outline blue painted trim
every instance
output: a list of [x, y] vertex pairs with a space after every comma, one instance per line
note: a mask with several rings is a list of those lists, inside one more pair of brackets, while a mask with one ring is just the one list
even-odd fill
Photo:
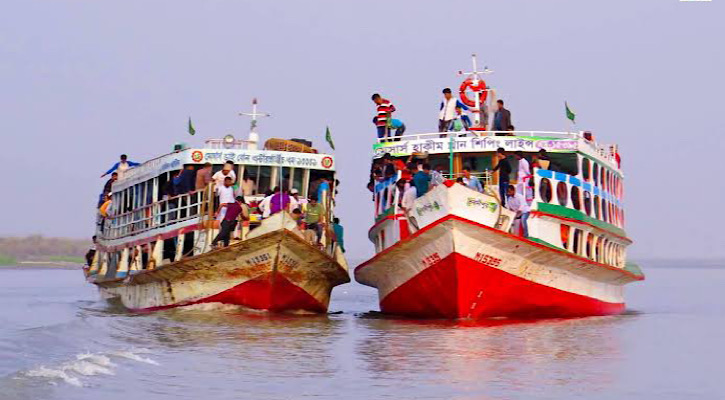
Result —
[[592, 185], [589, 183], [585, 183], [581, 186], [583, 186], [584, 190], [591, 192], [592, 190]]
[[538, 175], [541, 177], [545, 178], [549, 178], [549, 179], [553, 178], [554, 172], [550, 170], [545, 170], [539, 169], [538, 171]]
[[556, 172], [555, 175], [556, 180], [562, 181], [566, 182], [567, 181], [567, 177], [568, 175], [564, 173], [558, 172]]
[[128, 271], [117, 271], [116, 273], [116, 277], [119, 278], [121, 278], [127, 276]]
[[573, 176], [570, 176], [569, 178], [569, 182], [573, 185], [580, 187], [582, 183], [581, 180]]
[[594, 195], [600, 196], [598, 195], [600, 195], [600, 191], [599, 187], [597, 187], [595, 186], [593, 191]]

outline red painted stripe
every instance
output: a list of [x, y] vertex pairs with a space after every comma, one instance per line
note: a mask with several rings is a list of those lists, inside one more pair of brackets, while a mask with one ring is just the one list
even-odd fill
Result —
[[140, 309], [131, 309], [135, 312], [150, 312], [203, 303], [219, 303], [243, 306], [248, 308], [275, 312], [296, 311], [300, 310], [318, 313], [327, 313], [327, 304], [322, 304], [302, 288], [294, 284], [279, 273], [270, 273], [247, 281], [214, 295], [200, 300]]
[[378, 260], [392, 250], [403, 243], [414, 240], [423, 233], [449, 220], [457, 220], [478, 227], [489, 230], [497, 234], [503, 235], [531, 246], [547, 251], [552, 252], [583, 262], [621, 273], [630, 277], [636, 280], [644, 280], [644, 277], [636, 275], [626, 270], [605, 264], [590, 260], [563, 250], [552, 248], [509, 233], [501, 231], [485, 225], [454, 215], [447, 215], [419, 230], [406, 239], [400, 241], [377, 254], [372, 258], [356, 267], [355, 274], [359, 270]]
[[529, 318], [553, 318], [619, 314], [625, 310], [625, 303], [611, 303], [557, 289], [530, 281], [501, 270], [480, 263], [457, 253], [452, 254], [418, 274], [386, 296], [380, 303], [381, 310], [385, 313], [412, 317], [457, 319], [462, 318], [472, 319], [498, 317]]

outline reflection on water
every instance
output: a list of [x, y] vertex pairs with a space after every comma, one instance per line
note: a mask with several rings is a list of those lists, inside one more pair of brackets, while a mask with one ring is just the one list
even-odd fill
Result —
[[460, 387], [474, 387], [480, 385], [512, 384], [522, 390], [529, 390], [545, 385], [577, 386], [581, 390], [593, 389], [603, 390], [617, 378], [609, 373], [588, 374], [571, 367], [581, 364], [588, 365], [594, 362], [605, 362], [609, 364], [607, 370], [617, 369], [615, 363], [622, 357], [617, 328], [634, 316], [618, 316], [565, 320], [495, 320], [452, 322], [448, 321], [413, 321], [373, 318], [359, 318], [355, 322], [363, 333], [356, 350], [375, 379], [389, 379], [394, 376], [404, 382], [425, 376], [425, 381], [445, 381]]
[[[659, 281], [653, 271], [638, 305], [644, 312], [612, 317], [554, 320], [419, 321], [387, 317], [377, 313], [377, 293], [359, 285], [345, 285], [334, 291], [331, 315], [271, 315], [234, 307], [207, 305], [143, 314], [130, 313], [120, 307], [99, 300], [96, 292], [84, 283], [76, 271], [54, 271], [52, 276], [25, 271], [0, 271], [0, 302], [5, 306], [0, 314], [0, 399], [124, 400], [129, 399], [294, 399], [312, 397], [319, 399], [500, 399], [523, 398], [569, 399], [654, 398], [667, 400], [685, 398], [724, 398], [717, 367], [725, 351], [716, 345], [725, 334], [725, 307], [711, 301], [725, 285], [725, 271], [701, 271], [702, 276], [672, 270]], [[700, 276], [696, 290], [682, 289], [683, 279]], [[688, 360], [686, 369], [673, 360]]]

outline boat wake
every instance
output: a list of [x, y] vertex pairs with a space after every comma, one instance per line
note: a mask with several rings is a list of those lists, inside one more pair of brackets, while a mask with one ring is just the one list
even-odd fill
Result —
[[134, 349], [130, 350], [124, 350], [101, 353], [84, 353], [76, 355], [76, 359], [53, 366], [42, 365], [24, 372], [20, 373], [16, 379], [30, 378], [44, 380], [52, 385], [56, 385], [61, 382], [78, 387], [87, 386], [82, 378], [101, 375], [115, 375], [115, 370], [118, 366], [119, 360], [129, 360], [154, 365], [159, 365], [159, 363], [152, 359], [141, 355], [151, 352], [146, 349]]

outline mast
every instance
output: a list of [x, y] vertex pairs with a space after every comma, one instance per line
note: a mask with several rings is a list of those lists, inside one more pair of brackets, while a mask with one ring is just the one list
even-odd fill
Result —
[[[474, 52], [472, 55], [472, 62], [473, 70], [469, 72], [458, 71], [458, 75], [467, 75], [467, 79], [471, 80], [474, 87], [479, 85], [479, 81], [483, 81], [481, 75], [486, 75], [494, 72], [485, 65], [483, 70], [479, 72], [477, 65], [477, 56]], [[474, 126], [480, 126], [480, 119], [481, 107], [479, 95], [479, 91], [474, 91], [474, 100], [475, 104], [474, 119]], [[482, 91], [489, 91], [490, 88], [488, 86]]]
[[241, 112], [237, 115], [242, 116], [247, 116], [251, 117], [250, 126], [250, 130], [248, 138], [248, 149], [255, 150], [257, 149], [257, 144], [259, 140], [259, 137], [256, 131], [257, 123], [257, 117], [271, 117], [271, 113], [259, 112], [257, 110], [257, 106], [258, 102], [256, 98], [253, 98], [252, 103], [252, 111], [248, 113], [249, 112]]

